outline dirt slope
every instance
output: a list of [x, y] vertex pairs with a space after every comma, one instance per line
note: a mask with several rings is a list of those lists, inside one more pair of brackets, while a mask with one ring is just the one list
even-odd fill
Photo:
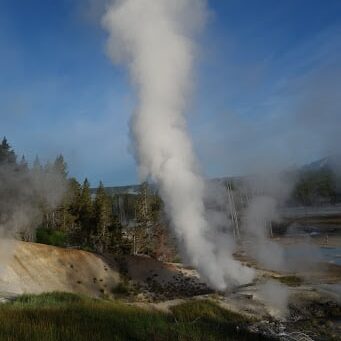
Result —
[[101, 256], [81, 250], [61, 248], [42, 244], [14, 241], [10, 243], [0, 242], [0, 249], [5, 249], [1, 246], [6, 246], [6, 260], [1, 255], [5, 252], [0, 252], [0, 298], [25, 293], [38, 293], [56, 291], [74, 292], [96, 297], [107, 295], [111, 296], [112, 290], [122, 279], [129, 280], [130, 285], [138, 287], [138, 292], [142, 292], [151, 299], [168, 299], [180, 297], [187, 297], [208, 292], [209, 290], [205, 284], [201, 282], [196, 271], [187, 269], [180, 265], [165, 263], [143, 256], [127, 256], [117, 259], [112, 255]]
[[41, 244], [22, 242], [13, 242], [13, 253], [0, 272], [0, 292], [12, 294], [33, 293], [38, 293], [50, 291], [63, 291], [87, 294], [91, 296], [99, 296], [111, 291], [111, 288], [118, 284], [120, 278], [119, 273], [112, 261], [110, 267], [103, 258], [97, 255], [85, 251], [70, 249], [65, 249]]

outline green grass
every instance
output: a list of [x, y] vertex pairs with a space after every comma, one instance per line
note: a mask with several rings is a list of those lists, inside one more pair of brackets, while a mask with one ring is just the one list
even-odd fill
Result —
[[288, 286], [297, 287], [295, 286], [300, 286], [303, 282], [301, 278], [294, 275], [287, 275], [289, 276], [285, 276], [273, 277], [273, 278]]
[[39, 295], [23, 295], [13, 302], [0, 305], [0, 340], [80, 340], [84, 341], [107, 340], [219, 340], [265, 340], [246, 331], [244, 326], [248, 321], [236, 314], [226, 311], [210, 301], [191, 301], [172, 308], [172, 314], [168, 314], [144, 310], [119, 302], [105, 301], [64, 293], [51, 293]]
[[177, 305], [172, 308], [172, 312], [175, 318], [179, 321], [185, 322], [192, 321], [198, 318], [208, 321], [221, 322], [226, 322], [233, 323], [237, 322], [240, 323], [244, 322], [248, 322], [249, 320], [243, 316], [227, 310], [222, 308], [213, 302], [206, 300], [191, 300], [185, 303]]
[[83, 302], [89, 298], [69, 293], [59, 292], [55, 292], [53, 293], [46, 293], [39, 295], [29, 295], [25, 294], [17, 298], [11, 305], [17, 307], [24, 308], [33, 307], [31, 308], [46, 306], [60, 306], [68, 304], [74, 304]]

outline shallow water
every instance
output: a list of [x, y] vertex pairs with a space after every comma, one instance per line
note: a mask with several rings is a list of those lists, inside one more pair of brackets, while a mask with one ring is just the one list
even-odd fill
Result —
[[331, 248], [325, 247], [321, 247], [320, 250], [322, 256], [324, 260], [330, 263], [341, 265], [341, 247], [329, 247]]
[[341, 247], [321, 247], [313, 244], [305, 243], [300, 244], [287, 245], [284, 249], [285, 256], [288, 262], [300, 262], [302, 263], [306, 261], [310, 263], [318, 263], [323, 262], [330, 263], [338, 265], [341, 265]]
[[287, 237], [295, 242], [285, 246], [285, 255], [288, 260], [299, 259], [297, 260], [309, 259], [314, 262], [324, 262], [341, 265], [340, 227], [331, 226], [326, 230], [325, 225], [323, 228], [312, 225], [308, 226], [296, 226], [288, 231], [285, 237]]

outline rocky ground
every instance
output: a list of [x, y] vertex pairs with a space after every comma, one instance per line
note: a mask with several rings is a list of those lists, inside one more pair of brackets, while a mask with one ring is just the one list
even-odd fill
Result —
[[[12, 249], [12, 255], [3, 266], [0, 279], [0, 295], [4, 301], [23, 293], [39, 293], [51, 291], [62, 291], [80, 293], [90, 296], [108, 299], [118, 299], [148, 309], [169, 312], [171, 307], [187, 300], [210, 299], [229, 310], [245, 316], [252, 321], [246, 327], [255, 332], [273, 339], [292, 340], [341, 340], [341, 308], [340, 304], [341, 290], [341, 268], [336, 265], [327, 265], [323, 268], [309, 269], [301, 273], [280, 273], [263, 269], [245, 258], [242, 254], [237, 255], [240, 260], [255, 268], [257, 272], [255, 281], [244, 286], [232, 288], [226, 292], [215, 292], [202, 281], [195, 270], [182, 264], [164, 263], [145, 256], [136, 256], [114, 257], [109, 255], [101, 256], [79, 250], [65, 249], [33, 243], [15, 242]], [[277, 300], [276, 292], [270, 300], [267, 294], [274, 288], [280, 288], [280, 292], [285, 292], [284, 300]], [[267, 283], [271, 283], [271, 287], [266, 287]]]

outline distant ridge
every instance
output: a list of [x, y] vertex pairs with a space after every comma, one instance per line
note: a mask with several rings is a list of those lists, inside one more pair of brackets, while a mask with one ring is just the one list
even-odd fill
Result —
[[301, 167], [302, 171], [317, 171], [323, 169], [329, 168], [332, 169], [337, 170], [337, 172], [341, 171], [341, 154], [335, 154], [318, 160], [310, 163]]
[[329, 157], [327, 157], [313, 162], [309, 164], [302, 166], [302, 170], [308, 171], [309, 170], [314, 171], [319, 170], [325, 168], [327, 168], [329, 165], [330, 161]]
[[[105, 191], [110, 195], [127, 194], [131, 194], [135, 195], [138, 194], [140, 187], [140, 185], [127, 185], [125, 186], [115, 186], [105, 187]], [[95, 194], [96, 192], [96, 188], [90, 188], [91, 194]]]
[[[336, 169], [337, 173], [341, 173], [341, 153], [336, 155], [328, 156], [312, 162], [302, 166], [298, 171], [316, 171], [328, 168]], [[105, 187], [106, 192], [111, 196], [115, 195], [126, 194], [136, 195], [139, 193], [141, 185], [137, 184], [131, 184], [133, 185], [119, 186], [113, 186]], [[222, 183], [230, 179], [230, 180], [239, 181], [247, 176], [235, 176], [231, 177], [225, 176], [227, 177], [213, 178], [207, 180], [213, 182]], [[91, 188], [91, 193], [93, 196], [96, 192], [96, 188]], [[157, 189], [156, 185], [151, 185], [153, 190]]]

